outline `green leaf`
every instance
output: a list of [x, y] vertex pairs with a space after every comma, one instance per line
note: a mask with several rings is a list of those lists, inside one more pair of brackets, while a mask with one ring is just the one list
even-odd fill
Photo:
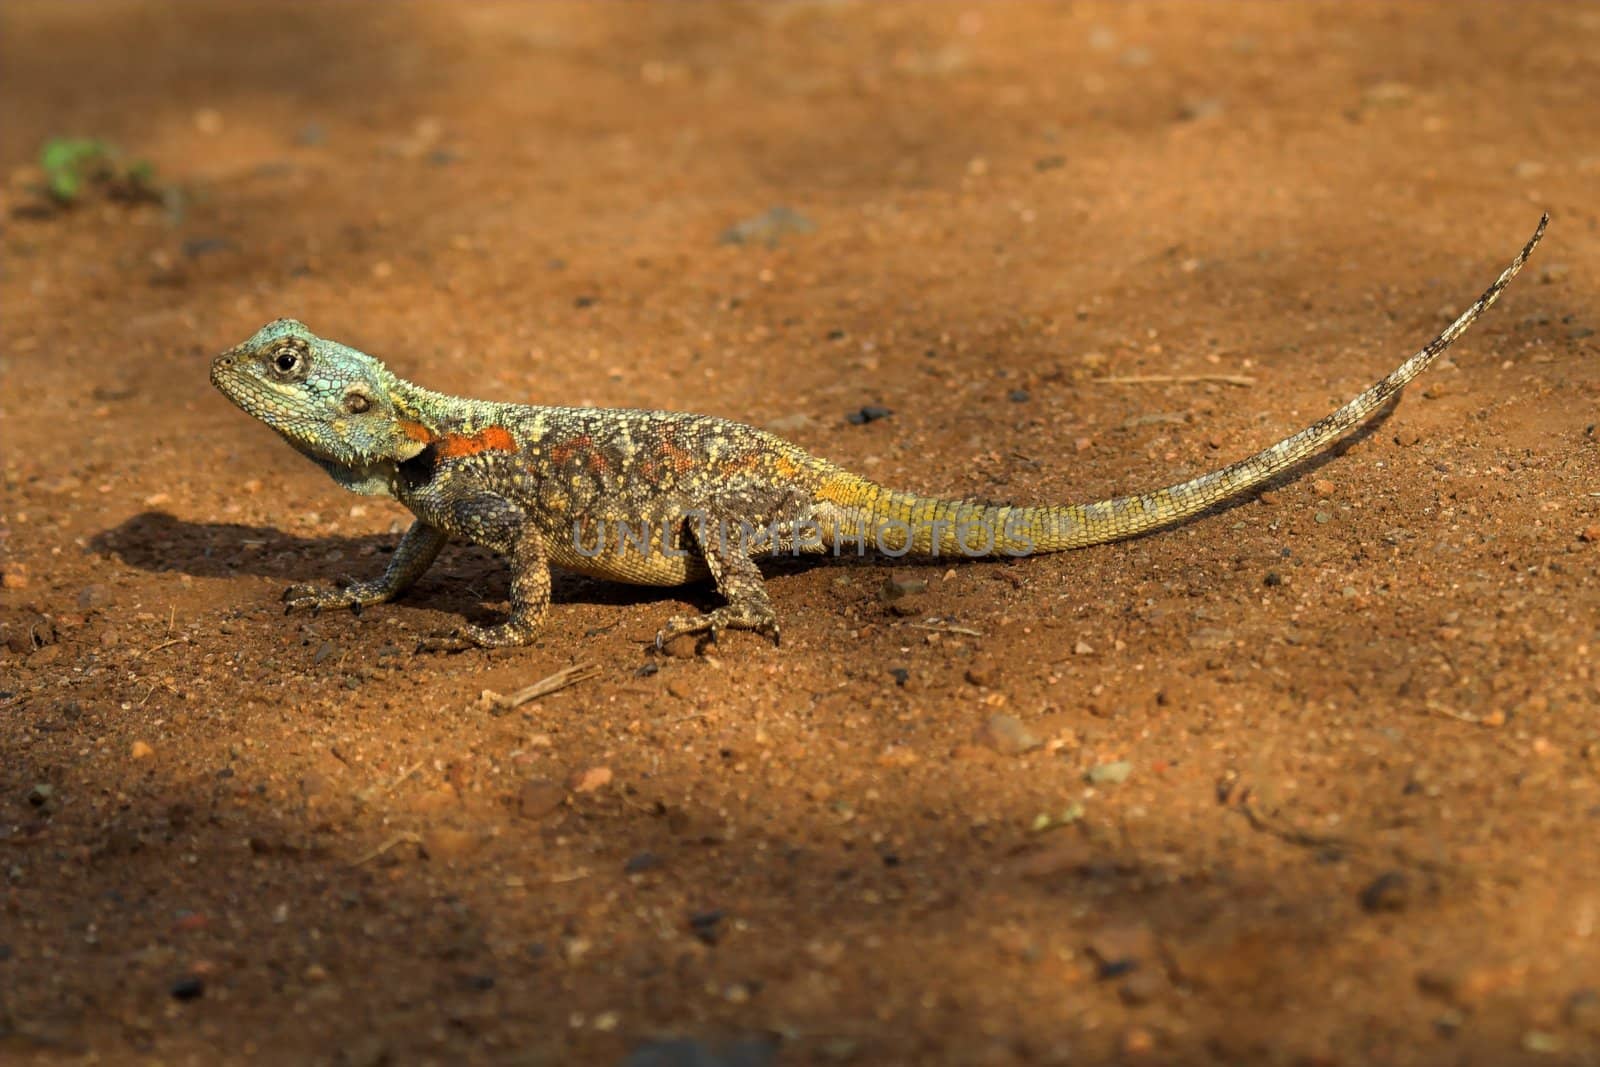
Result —
[[110, 153], [107, 145], [98, 139], [84, 138], [54, 138], [46, 142], [41, 151], [40, 161], [42, 169], [51, 174], [81, 170], [85, 163], [107, 157]]
[[69, 170], [59, 170], [47, 174], [49, 194], [57, 200], [64, 202], [70, 202], [76, 199], [81, 189], [81, 181], [78, 175]]

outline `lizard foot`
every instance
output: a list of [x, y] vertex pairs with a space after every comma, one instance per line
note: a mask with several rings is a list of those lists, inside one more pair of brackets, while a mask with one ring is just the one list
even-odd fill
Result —
[[307, 584], [299, 584], [288, 587], [281, 596], [285, 606], [285, 615], [299, 609], [310, 609], [314, 615], [326, 608], [348, 607], [358, 616], [366, 605], [384, 602], [390, 598], [379, 581], [353, 581], [341, 589], [326, 589]]
[[659, 651], [666, 643], [683, 634], [709, 633], [715, 644], [723, 630], [747, 630], [769, 637], [776, 647], [780, 642], [780, 630], [777, 617], [770, 607], [729, 604], [704, 615], [675, 617], [668, 620], [657, 635], [655, 644]]
[[484, 627], [468, 624], [448, 633], [424, 638], [419, 642], [417, 652], [458, 652], [473, 648], [490, 648], [513, 647], [528, 644], [534, 636], [535, 629], [515, 622], [508, 622], [494, 627]]

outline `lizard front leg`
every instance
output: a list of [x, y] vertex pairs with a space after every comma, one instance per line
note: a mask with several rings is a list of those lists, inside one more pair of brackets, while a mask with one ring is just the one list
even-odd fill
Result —
[[519, 646], [530, 642], [541, 626], [551, 595], [551, 577], [543, 539], [536, 527], [528, 524], [514, 533], [508, 553], [512, 574], [510, 591], [511, 611], [506, 622], [490, 627], [467, 624], [451, 635], [426, 638], [420, 643], [419, 650], [434, 651], [457, 651], [474, 646], [488, 648]]
[[324, 608], [349, 607], [358, 614], [365, 605], [390, 601], [402, 594], [431, 566], [449, 537], [444, 531], [418, 519], [407, 529], [383, 574], [375, 579], [354, 582], [340, 589], [324, 589], [308, 584], [291, 585], [283, 594], [287, 613], [298, 608], [309, 608], [316, 612]]
[[710, 633], [714, 642], [722, 630], [748, 630], [770, 637], [776, 646], [780, 641], [780, 627], [760, 570], [744, 545], [730, 544], [726, 524], [711, 523], [690, 528], [718, 590], [728, 603], [706, 614], [671, 618], [657, 634], [656, 647], [660, 648], [668, 641], [682, 634]]

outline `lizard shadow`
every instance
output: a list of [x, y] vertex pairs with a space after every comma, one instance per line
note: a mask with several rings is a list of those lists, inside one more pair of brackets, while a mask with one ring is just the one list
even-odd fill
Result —
[[[281, 579], [285, 584], [333, 584], [341, 578], [374, 576], [382, 571], [399, 541], [399, 534], [305, 537], [271, 526], [226, 522], [191, 522], [162, 511], [144, 511], [90, 537], [88, 550], [143, 570], [213, 578], [252, 575]], [[508, 596], [509, 572], [505, 560], [487, 549], [461, 542], [450, 542], [432, 569], [400, 601], [424, 600], [440, 609], [473, 614], [483, 601], [504, 601]], [[672, 587], [646, 586], [607, 581], [554, 568], [552, 594], [556, 601], [628, 606], [672, 600], [687, 601], [706, 611], [719, 600], [709, 580]], [[794, 573], [822, 563], [820, 559], [783, 557], [770, 570], [775, 573]]]

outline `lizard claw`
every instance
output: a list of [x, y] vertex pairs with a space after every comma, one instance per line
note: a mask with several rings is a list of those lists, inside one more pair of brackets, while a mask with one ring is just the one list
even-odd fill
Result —
[[781, 642], [778, 620], [767, 610], [752, 610], [746, 607], [729, 605], [700, 616], [681, 616], [670, 618], [657, 634], [656, 647], [660, 651], [668, 641], [685, 634], [706, 634], [713, 644], [718, 644], [723, 633], [730, 630], [746, 630], [771, 639], [776, 647]]

